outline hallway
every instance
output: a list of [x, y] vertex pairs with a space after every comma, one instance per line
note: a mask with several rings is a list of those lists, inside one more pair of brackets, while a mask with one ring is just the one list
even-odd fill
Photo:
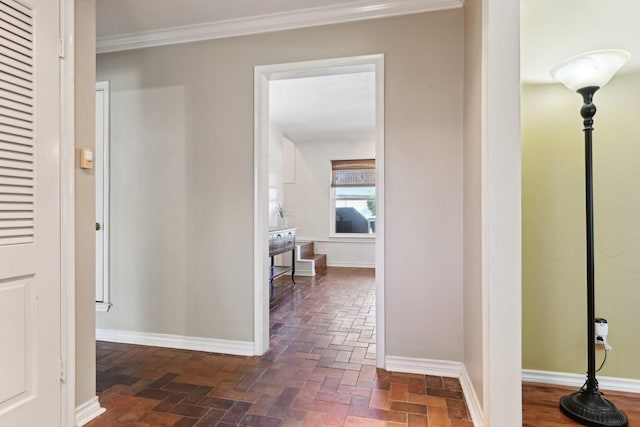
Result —
[[247, 357], [103, 342], [97, 342], [97, 386], [101, 404], [108, 411], [92, 422], [88, 427], [143, 426], [324, 426], [395, 426], [472, 427], [458, 379], [409, 374], [392, 373], [375, 369], [375, 302], [374, 269], [329, 268], [326, 276], [298, 277], [294, 287], [284, 278], [275, 284], [276, 303], [271, 313], [271, 350], [262, 357]]

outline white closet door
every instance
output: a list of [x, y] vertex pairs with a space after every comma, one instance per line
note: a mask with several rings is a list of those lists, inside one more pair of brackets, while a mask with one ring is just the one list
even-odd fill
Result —
[[0, 0], [0, 386], [0, 426], [61, 426], [61, 355], [60, 208], [60, 139], [59, 6], [59, 0]]

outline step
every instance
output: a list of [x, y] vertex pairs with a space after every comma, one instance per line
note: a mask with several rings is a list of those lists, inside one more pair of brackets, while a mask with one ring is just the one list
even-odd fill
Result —
[[313, 258], [315, 265], [315, 273], [319, 275], [325, 274], [327, 270], [326, 254], [315, 254], [314, 253]]
[[298, 260], [299, 259], [311, 259], [313, 258], [314, 250], [314, 243], [312, 242], [308, 242], [298, 241], [297, 243], [296, 241], [297, 247]]
[[325, 274], [327, 267], [326, 254], [315, 254], [314, 241], [296, 241], [296, 273], [302, 276], [314, 276], [320, 274]]

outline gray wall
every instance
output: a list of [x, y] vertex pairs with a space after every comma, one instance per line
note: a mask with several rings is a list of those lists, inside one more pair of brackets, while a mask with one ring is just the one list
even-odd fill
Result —
[[481, 406], [483, 399], [483, 342], [482, 281], [483, 277], [482, 254], [482, 138], [482, 90], [482, 0], [466, 2], [464, 7], [465, 31], [464, 107], [464, 197], [463, 201], [464, 235], [463, 239], [464, 255], [464, 300], [463, 304], [464, 322], [464, 363]]
[[385, 54], [386, 205], [386, 307], [387, 355], [462, 361], [463, 353], [462, 300], [462, 159], [463, 13], [461, 9], [439, 12], [99, 55], [97, 80], [111, 80], [112, 95], [112, 291], [113, 311], [98, 314], [97, 327], [247, 341], [253, 340], [253, 68], [259, 65], [379, 53]]
[[[79, 170], [79, 159], [76, 157], [75, 180], [75, 216], [76, 220], [75, 235], [76, 256], [75, 261], [76, 289], [76, 329], [76, 406], [82, 405], [95, 397], [96, 350], [95, 345], [95, 176], [93, 170]], [[75, 137], [76, 154], [80, 147], [91, 148], [95, 147], [95, 0], [75, 0], [75, 7]]]

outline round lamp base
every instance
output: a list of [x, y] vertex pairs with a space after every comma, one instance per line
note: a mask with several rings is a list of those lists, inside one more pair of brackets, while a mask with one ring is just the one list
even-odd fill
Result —
[[623, 427], [628, 426], [628, 419], [625, 413], [616, 407], [613, 403], [602, 397], [600, 393], [595, 393], [579, 391], [575, 393], [562, 397], [560, 401], [560, 409], [566, 416], [583, 425], [591, 427]]

